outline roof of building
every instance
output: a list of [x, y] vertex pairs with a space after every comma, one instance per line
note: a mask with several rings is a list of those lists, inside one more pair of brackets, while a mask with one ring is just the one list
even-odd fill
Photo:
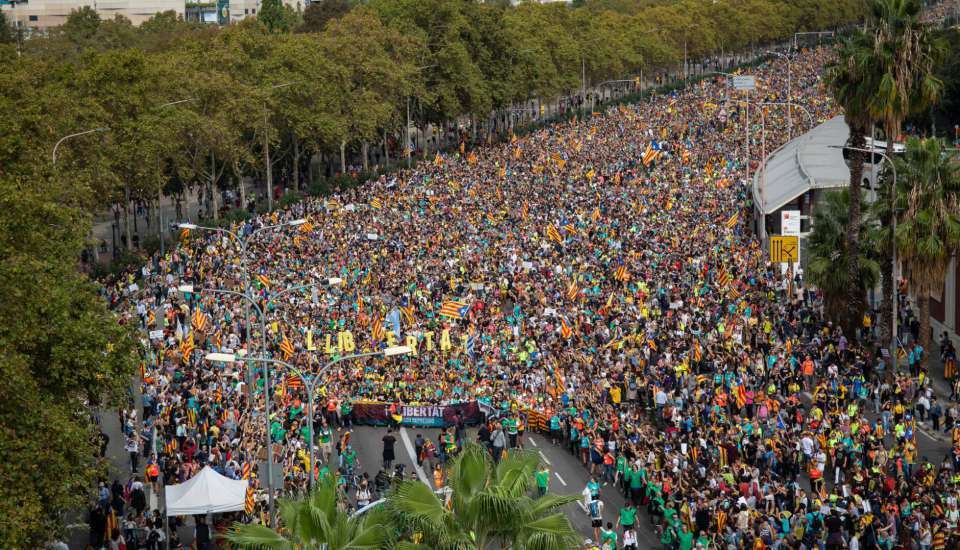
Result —
[[840, 147], [846, 144], [850, 132], [843, 116], [837, 116], [821, 124], [805, 134], [798, 136], [767, 156], [765, 185], [760, 193], [763, 171], [759, 170], [754, 174], [753, 189], [754, 200], [764, 214], [771, 214], [810, 189], [823, 189], [845, 187], [849, 182], [849, 170]]

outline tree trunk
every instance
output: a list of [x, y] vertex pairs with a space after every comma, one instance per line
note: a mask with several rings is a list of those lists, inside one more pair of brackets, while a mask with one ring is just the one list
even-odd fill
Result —
[[342, 139], [340, 146], [340, 165], [341, 175], [346, 176], [345, 150], [346, 146], [346, 141]]
[[362, 164], [364, 173], [369, 173], [369, 144], [367, 141], [363, 141], [361, 146], [362, 152]]
[[[850, 284], [847, 304], [846, 327], [858, 327], [863, 314], [865, 300], [864, 291], [860, 282], [859, 250], [861, 210], [861, 187], [865, 154], [860, 151], [850, 150], [850, 181], [849, 188], [850, 200], [849, 217], [846, 237], [848, 280]], [[851, 124], [850, 143], [852, 147], [861, 149], [865, 147], [865, 128], [863, 124], [855, 122]], [[847, 334], [850, 338], [853, 333]]]
[[123, 221], [125, 238], [126, 239], [125, 248], [129, 250], [132, 249], [132, 245], [129, 210], [130, 200], [130, 189], [129, 185], [125, 185], [124, 192], [124, 205], [123, 209], [124, 213], [124, 217]]
[[385, 167], [388, 167], [390, 162], [389, 151], [389, 147], [388, 136], [386, 128], [384, 128], [383, 133], [383, 141], [384, 161]]
[[292, 172], [293, 178], [293, 190], [295, 193], [299, 192], [300, 166], [300, 156], [299, 141], [297, 135], [294, 133], [292, 137], [293, 145], [293, 168]]
[[210, 186], [210, 193], [212, 208], [212, 217], [215, 221], [219, 220], [219, 209], [217, 201], [216, 174], [216, 163], [214, 154], [211, 151], [211, 158], [210, 156], [211, 163]]
[[920, 343], [923, 349], [921, 368], [925, 371], [928, 365], [928, 359], [932, 353], [931, 341], [930, 304], [930, 292], [918, 292], [917, 299], [918, 302], [920, 331]]

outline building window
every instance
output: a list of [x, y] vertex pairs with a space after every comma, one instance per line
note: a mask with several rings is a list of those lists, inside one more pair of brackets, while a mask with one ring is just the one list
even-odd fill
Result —
[[256, 10], [257, 12], [256, 8], [254, 8], [250, 11], [252, 11], [252, 14], [256, 14]]
[[38, 16], [36, 15], [30, 15], [29, 17], [29, 21], [34, 21], [32, 22], [38, 21]]
[[249, 9], [244, 9], [244, 14], [247, 15], [249, 14]]

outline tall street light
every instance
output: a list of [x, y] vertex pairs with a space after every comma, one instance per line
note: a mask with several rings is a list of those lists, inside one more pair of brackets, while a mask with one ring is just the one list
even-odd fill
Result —
[[892, 285], [893, 298], [892, 303], [891, 334], [891, 341], [889, 345], [890, 362], [896, 368], [898, 364], [897, 358], [898, 336], [898, 290], [896, 274], [897, 266], [897, 247], [895, 241], [895, 234], [897, 226], [896, 194], [897, 186], [897, 174], [895, 164], [887, 154], [878, 150], [842, 145], [844, 146], [831, 146], [835, 148], [856, 151], [881, 156], [890, 166], [892, 173], [892, 223], [891, 227], [892, 255], [893, 266], [892, 271], [893, 278]]
[[[260, 323], [262, 353], [266, 356], [266, 319], [264, 311], [256, 301], [246, 292], [242, 293], [223, 289], [194, 289], [193, 285], [183, 284], [178, 287], [179, 291], [185, 293], [209, 293], [230, 295], [239, 297], [245, 300], [248, 306], [252, 306], [257, 311]], [[272, 528], [275, 524], [275, 515], [273, 483], [273, 456], [269, 431], [269, 428], [266, 435], [267, 441], [267, 482], [270, 493], [268, 499], [269, 504], [270, 524]], [[320, 282], [288, 288], [278, 293], [269, 300], [264, 307], [268, 306], [282, 295], [295, 291], [321, 286], [335, 286], [343, 282], [338, 278], [329, 278]], [[269, 426], [270, 408], [271, 404], [270, 395], [270, 383], [269, 370], [265, 368], [264, 378], [265, 404], [265, 415]], [[252, 393], [252, 369], [247, 369], [248, 380], [248, 391]], [[246, 324], [249, 336], [249, 317]], [[248, 347], [251, 344], [248, 336]]]
[[72, 138], [81, 136], [97, 132], [105, 132], [111, 129], [108, 127], [99, 127], [72, 134], [67, 135], [59, 139], [54, 146], [52, 153], [52, 163], [56, 166], [57, 158], [57, 151], [60, 145], [65, 141]]
[[[158, 177], [158, 200], [157, 204], [158, 216], [158, 235], [160, 242], [160, 253], [162, 259], [165, 256], [164, 227], [162, 208], [162, 201], [163, 179], [160, 169], [160, 155], [158, 149], [156, 157]], [[159, 110], [172, 106], [194, 101], [196, 101], [196, 98], [188, 98], [180, 100], [168, 102], [160, 105], [156, 108]]]
[[[320, 380], [328, 369], [341, 362], [354, 359], [373, 357], [388, 357], [406, 355], [413, 351], [409, 346], [394, 346], [378, 351], [348, 355], [337, 358], [327, 363], [312, 377], [305, 375], [303, 371], [291, 364], [281, 360], [269, 358], [262, 358], [223, 353], [210, 353], [205, 356], [207, 361], [228, 363], [237, 362], [259, 362], [277, 365], [297, 375], [302, 381], [307, 392], [307, 413], [309, 457], [309, 487], [312, 492], [315, 480], [314, 422], [314, 401], [316, 382]], [[268, 442], [267, 455], [272, 455], [270, 431], [270, 419], [267, 413], [265, 420]], [[272, 472], [268, 474], [268, 484], [272, 503], [272, 481], [269, 477]], [[269, 377], [269, 368], [265, 367], [266, 376]], [[268, 394], [267, 401], [271, 400]]]

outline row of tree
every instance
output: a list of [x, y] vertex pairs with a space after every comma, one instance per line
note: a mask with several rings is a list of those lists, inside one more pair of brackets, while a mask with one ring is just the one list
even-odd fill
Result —
[[[381, 162], [405, 154], [408, 116], [418, 128], [443, 128], [458, 120], [474, 120], [469, 130], [503, 130], [517, 111], [531, 112], [530, 100], [573, 96], [603, 80], [632, 78], [642, 70], [676, 68], [683, 59], [703, 59], [790, 37], [797, 31], [834, 27], [858, 18], [861, 0], [755, 0], [711, 2], [585, 2], [583, 6], [465, 2], [457, 0], [375, 0], [359, 5], [343, 0], [314, 2], [302, 17], [270, 0], [263, 5], [259, 19], [221, 29], [183, 22], [171, 13], [159, 14], [137, 29], [121, 18], [103, 22], [89, 7], [74, 13], [63, 27], [22, 42], [18, 58], [11, 42], [0, 55], [1, 129], [0, 174], [64, 178], [83, 190], [84, 206], [95, 211], [116, 204], [127, 210], [133, 201], [154, 201], [161, 189], [204, 188], [212, 216], [219, 212], [216, 189], [235, 188], [243, 200], [249, 191], [240, 184], [246, 175], [262, 182], [275, 167], [297, 189], [311, 157], [324, 152], [345, 173], [351, 153], [365, 169], [372, 148]], [[48, 160], [55, 143], [63, 136], [94, 128], [110, 129], [67, 140], [60, 146], [56, 167]], [[431, 131], [419, 145], [442, 145]], [[129, 224], [125, 223], [125, 241], [131, 243]]]
[[[894, 143], [901, 135], [904, 123], [912, 115], [929, 112], [932, 105], [941, 100], [945, 83], [937, 75], [947, 56], [946, 40], [921, 18], [920, 0], [870, 0], [868, 26], [855, 32], [840, 45], [838, 61], [828, 68], [827, 79], [836, 101], [842, 106], [849, 129], [850, 185], [848, 194], [835, 195], [822, 217], [815, 219], [810, 276], [826, 293], [831, 315], [851, 333], [860, 326], [865, 307], [867, 288], [872, 288], [881, 272], [882, 293], [880, 335], [884, 345], [892, 341], [895, 249], [899, 254], [904, 273], [916, 295], [924, 349], [930, 350], [929, 295], [942, 289], [949, 261], [960, 249], [956, 225], [960, 212], [952, 181], [952, 161], [944, 159], [943, 142], [910, 140], [905, 159], [897, 159], [898, 189], [892, 191], [893, 172], [887, 164], [886, 181], [890, 184], [871, 210], [872, 220], [864, 217], [862, 183], [869, 137], [878, 128], [886, 137], [886, 156], [893, 159]], [[848, 211], [842, 218], [835, 216], [841, 207]], [[833, 238], [842, 227], [842, 243]]]

